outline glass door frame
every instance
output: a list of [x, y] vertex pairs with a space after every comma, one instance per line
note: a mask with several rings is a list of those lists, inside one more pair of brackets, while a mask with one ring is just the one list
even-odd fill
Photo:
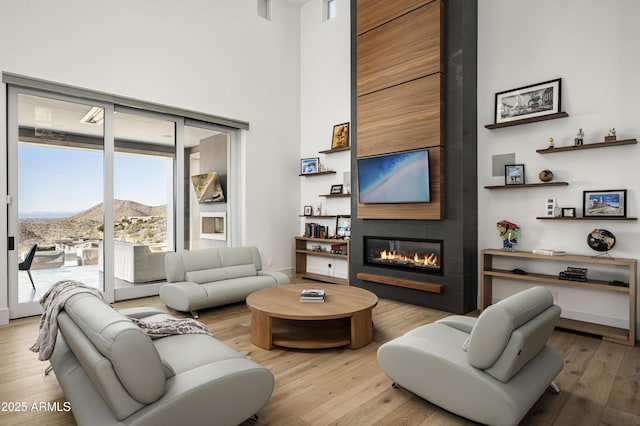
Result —
[[[184, 209], [178, 207], [184, 205], [184, 192], [181, 186], [181, 177], [184, 173], [184, 165], [183, 161], [184, 155], [184, 118], [168, 114], [163, 114], [158, 112], [142, 110], [115, 104], [114, 111], [137, 116], [156, 119], [174, 123], [174, 161], [173, 167], [174, 173], [172, 177], [173, 189], [173, 205], [167, 207], [167, 215], [169, 218], [169, 213], [168, 208], [172, 209], [171, 215], [173, 219], [171, 232], [166, 233], [172, 235], [174, 251], [180, 251], [184, 250], [184, 227], [177, 224], [183, 224], [184, 218]], [[151, 283], [124, 289], [114, 289], [114, 299], [117, 301], [150, 296], [158, 295], [160, 286], [165, 282], [159, 283]], [[112, 246], [109, 252], [111, 264], [113, 265], [114, 242], [112, 232]], [[110, 202], [112, 214], [114, 195], [112, 191]], [[111, 179], [112, 187], [114, 182], [112, 173]]]
[[[8, 236], [18, 237], [18, 172], [17, 168], [19, 137], [18, 101], [21, 94], [104, 108], [103, 143], [104, 167], [103, 171], [104, 175], [104, 229], [113, 229], [113, 194], [114, 119], [114, 109], [113, 104], [77, 98], [48, 92], [9, 85], [7, 95], [7, 187], [9, 196], [7, 206], [7, 226]], [[19, 256], [18, 249], [7, 250], [8, 305], [11, 319], [42, 314], [42, 308], [37, 301], [20, 303], [18, 297], [18, 270]], [[103, 238], [104, 249], [103, 253], [104, 269], [102, 293], [108, 302], [114, 302], [113, 257], [105, 254], [113, 251], [113, 233], [104, 233]]]

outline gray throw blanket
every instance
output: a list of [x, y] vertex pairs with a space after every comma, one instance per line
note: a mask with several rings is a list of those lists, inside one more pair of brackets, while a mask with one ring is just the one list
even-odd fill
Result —
[[58, 330], [57, 317], [67, 301], [73, 295], [81, 293], [90, 293], [104, 302], [107, 303], [101, 293], [97, 289], [72, 280], [64, 280], [56, 283], [50, 287], [40, 300], [40, 304], [45, 308], [40, 320], [38, 340], [29, 348], [33, 352], [39, 353], [38, 360], [45, 361], [49, 359], [54, 349]]
[[204, 334], [212, 336], [209, 332], [204, 324], [193, 319], [166, 319], [154, 321], [146, 321], [129, 317], [132, 322], [143, 330], [152, 339], [182, 334]]

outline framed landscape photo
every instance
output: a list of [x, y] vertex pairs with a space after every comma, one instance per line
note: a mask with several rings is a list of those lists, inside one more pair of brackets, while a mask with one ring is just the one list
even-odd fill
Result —
[[309, 174], [318, 173], [319, 171], [319, 159], [320, 158], [317, 157], [313, 158], [309, 158], [301, 159], [301, 174]]
[[505, 185], [515, 185], [524, 184], [525, 182], [524, 168], [524, 164], [515, 164], [511, 165], [505, 165]]
[[343, 190], [343, 185], [341, 184], [334, 184], [336, 185], [332, 185], [330, 190], [330, 194], [342, 194]]
[[576, 209], [574, 208], [562, 208], [562, 217], [576, 217]]
[[583, 212], [584, 217], [626, 217], [626, 199], [627, 189], [621, 190], [583, 191]]
[[557, 79], [496, 93], [495, 98], [495, 124], [528, 118], [537, 117], [557, 113], [561, 111], [561, 78]]
[[349, 146], [349, 122], [345, 123], [339, 124], [333, 126], [333, 133], [332, 140], [331, 149], [345, 148]]

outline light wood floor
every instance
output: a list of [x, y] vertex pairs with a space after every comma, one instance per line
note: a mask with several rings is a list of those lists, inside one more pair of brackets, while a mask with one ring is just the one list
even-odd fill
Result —
[[[373, 314], [375, 326], [374, 343], [358, 350], [340, 349], [306, 351], [277, 349], [265, 352], [250, 343], [250, 314], [244, 303], [202, 311], [200, 318], [214, 335], [235, 349], [249, 351], [252, 359], [270, 369], [276, 378], [276, 387], [270, 400], [260, 412], [258, 422], [246, 421], [244, 426], [259, 425], [468, 425], [474, 424], [445, 411], [401, 389], [391, 388], [391, 382], [379, 368], [376, 359], [376, 350], [383, 343], [416, 327], [439, 319], [448, 313], [381, 299]], [[550, 343], [563, 354], [565, 366], [556, 381], [562, 392], [558, 395], [545, 393], [523, 420], [524, 425], [640, 425], [640, 349], [604, 342], [595, 337], [556, 329]], [[15, 320], [0, 329], [0, 425], [75, 425], [71, 412], [55, 411], [56, 403], [62, 411], [65, 399], [53, 373], [45, 378], [43, 372], [48, 363], [37, 361], [37, 355], [27, 350], [37, 337], [39, 317]], [[114, 304], [116, 308], [146, 305], [154, 306], [172, 313], [156, 296]], [[7, 412], [10, 403], [26, 403], [27, 412]], [[48, 402], [49, 406], [37, 411], [39, 404]]]

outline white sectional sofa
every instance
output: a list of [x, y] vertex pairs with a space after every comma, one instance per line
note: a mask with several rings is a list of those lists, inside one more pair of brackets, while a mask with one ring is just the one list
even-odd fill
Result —
[[165, 261], [167, 283], [160, 288], [160, 298], [168, 306], [179, 311], [189, 312], [197, 318], [197, 310], [231, 303], [244, 301], [247, 296], [258, 289], [289, 283], [289, 278], [284, 274], [278, 271], [262, 270], [262, 263], [259, 251], [256, 247], [228, 247], [179, 252], [181, 253], [170, 252], [166, 254]]
[[[165, 274], [164, 259], [166, 252], [152, 252], [150, 248], [145, 244], [114, 241], [114, 277], [135, 284], [164, 280], [166, 276]], [[102, 253], [103, 247], [101, 241], [99, 261], [102, 262]], [[103, 268], [101, 263], [100, 269], [102, 272]]]
[[178, 334], [153, 340], [126, 316], [149, 321], [158, 321], [172, 317], [156, 309], [143, 307], [117, 311], [90, 294], [82, 293], [71, 296], [58, 316], [59, 333], [50, 361], [78, 425], [129, 425], [133, 426], [216, 425], [236, 425], [255, 415], [271, 396], [275, 381], [271, 372], [208, 334]]

